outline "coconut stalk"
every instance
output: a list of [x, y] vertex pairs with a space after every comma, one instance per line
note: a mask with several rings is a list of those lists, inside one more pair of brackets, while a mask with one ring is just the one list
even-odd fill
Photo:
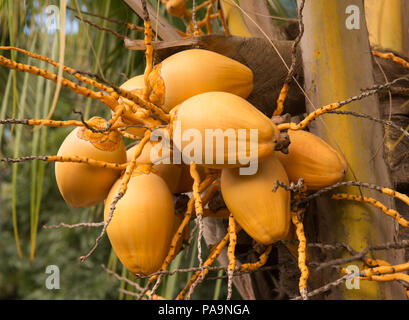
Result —
[[[361, 89], [374, 86], [372, 60], [365, 19], [360, 18], [364, 11], [363, 0], [340, 1], [315, 0], [305, 2], [304, 15], [305, 34], [301, 42], [305, 81], [305, 89], [308, 95], [307, 110], [312, 111], [318, 107], [359, 94]], [[334, 201], [327, 198], [321, 198], [316, 203], [316, 208], [307, 213], [307, 240], [325, 243], [346, 243], [359, 252], [367, 246], [397, 240], [397, 227], [395, 222], [375, 209], [361, 203], [342, 201]], [[327, 115], [310, 125], [310, 130], [325, 140], [336, 149], [343, 153], [349, 164], [349, 168], [345, 180], [354, 180], [368, 182], [390, 187], [392, 183], [383, 156], [383, 128], [377, 125], [369, 125], [363, 120]], [[347, 289], [344, 284], [334, 289], [327, 295], [325, 299], [405, 299], [405, 293], [398, 283], [380, 283], [360, 280], [360, 289]], [[347, 105], [343, 110], [351, 110], [379, 117], [379, 105], [377, 97], [373, 96]], [[311, 273], [310, 284], [315, 289], [343, 275], [332, 269]], [[392, 199], [375, 194], [367, 190], [359, 190], [355, 187], [346, 187], [339, 191], [373, 197], [390, 207], [395, 207]], [[360, 23], [359, 28], [350, 30], [346, 26], [346, 7], [353, 4], [359, 8], [358, 19]], [[404, 259], [394, 251], [375, 253], [372, 258], [387, 260], [391, 263], [401, 263]], [[357, 262], [353, 264], [361, 268], [362, 264]]]

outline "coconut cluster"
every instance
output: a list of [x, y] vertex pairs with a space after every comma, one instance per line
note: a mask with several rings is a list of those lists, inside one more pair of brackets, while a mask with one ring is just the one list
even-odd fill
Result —
[[[88, 207], [105, 201], [105, 221], [111, 216], [107, 231], [113, 249], [125, 267], [133, 273], [150, 274], [159, 270], [170, 249], [172, 240], [183, 218], [176, 213], [173, 196], [191, 192], [193, 183], [189, 166], [193, 161], [197, 166], [200, 177], [204, 179], [208, 170], [218, 173], [223, 200], [238, 224], [255, 240], [263, 244], [269, 244], [288, 237], [290, 230], [290, 192], [284, 189], [273, 191], [276, 181], [288, 184], [304, 177], [306, 189], [318, 189], [340, 180], [346, 172], [345, 161], [340, 154], [319, 138], [306, 131], [289, 131], [290, 144], [287, 155], [277, 150], [280, 132], [274, 122], [246, 100], [253, 88], [253, 73], [247, 66], [222, 55], [202, 49], [193, 49], [176, 53], [155, 66], [146, 81], [143, 75], [133, 77], [120, 87], [140, 96], [147, 93], [150, 102], [161, 108], [170, 118], [169, 124], [151, 133], [162, 138], [148, 141], [135, 161], [136, 167], [130, 177], [123, 195], [116, 201], [118, 194], [122, 189], [124, 172], [113, 168], [96, 167], [85, 163], [62, 162], [56, 164], [55, 171], [58, 187], [67, 204], [74, 207]], [[122, 164], [130, 163], [138, 149], [138, 144], [127, 150], [120, 134], [114, 129], [103, 132], [95, 132], [85, 126], [73, 130], [62, 143], [58, 155], [66, 157], [81, 157], [111, 163]], [[131, 126], [137, 124], [131, 120], [140, 115], [155, 121], [159, 120], [141, 108], [135, 110], [135, 117], [122, 115], [119, 119], [125, 125]], [[106, 128], [106, 120], [96, 117], [87, 122], [95, 128]], [[147, 129], [141, 126], [125, 129], [135, 136], [143, 137]], [[182, 248], [182, 241], [187, 235], [187, 229], [177, 245], [176, 252]], [[122, 98], [118, 102], [123, 105], [130, 102]]]

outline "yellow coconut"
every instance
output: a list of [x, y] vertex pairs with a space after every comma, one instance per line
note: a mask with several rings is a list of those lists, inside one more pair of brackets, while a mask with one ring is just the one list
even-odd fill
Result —
[[207, 167], [216, 168], [247, 166], [249, 162], [260, 161], [273, 153], [279, 135], [279, 131], [274, 123], [256, 108], [244, 99], [236, 95], [225, 92], [207, 92], [190, 98], [174, 108], [171, 112], [171, 123], [169, 128], [173, 136], [174, 149], [180, 150], [186, 163], [190, 160]]
[[[144, 75], [139, 75], [131, 78], [122, 84], [119, 88], [129, 91], [134, 94], [142, 95], [145, 87], [144, 80]], [[142, 138], [146, 130], [145, 128], [139, 127], [129, 127], [124, 131], [131, 134], [137, 137]], [[128, 120], [125, 116], [121, 116], [119, 120], [123, 122], [125, 126], [126, 125], [135, 124]], [[117, 101], [122, 104], [130, 104], [131, 102], [129, 99], [121, 98]], [[148, 111], [140, 108], [140, 113], [145, 116], [148, 116]]]
[[[166, 138], [168, 142], [162, 142], [160, 137], [158, 141], [153, 139], [153, 134], [152, 133], [151, 138], [144, 146], [140, 154], [137, 158], [137, 163], [144, 164], [152, 164], [164, 162], [168, 161], [172, 163], [172, 157], [169, 140], [169, 136]], [[131, 161], [134, 154], [138, 147], [138, 143], [127, 150], [127, 162]], [[153, 132], [159, 132], [161, 131], [165, 133], [165, 129], [158, 129]]]
[[[176, 220], [175, 215], [172, 196], [166, 184], [162, 178], [153, 173], [136, 173], [130, 178], [125, 195], [117, 202], [112, 219], [107, 228], [107, 233], [113, 249], [124, 266], [131, 272], [146, 275], [158, 271], [170, 248], [170, 244], [174, 233]], [[111, 203], [117, 195], [121, 186], [121, 179], [119, 179], [113, 186], [106, 200], [104, 213], [105, 221], [108, 219]]]
[[187, 14], [186, 5], [186, 0], [168, 0], [166, 7], [167, 11], [172, 15], [176, 17], [180, 17], [182, 18]]
[[[182, 169], [180, 165], [172, 164], [165, 164], [161, 163], [152, 166], [164, 180], [167, 184], [169, 188], [172, 193], [179, 193], [177, 191], [180, 177]], [[152, 160], [155, 160], [150, 158], [150, 153], [153, 146], [152, 142], [148, 142], [144, 147], [141, 154], [136, 160], [137, 163], [142, 164], [152, 164]], [[138, 146], [136, 145], [127, 150], [127, 156], [128, 162], [131, 161], [134, 154]]]
[[215, 91], [220, 91], [229, 92], [247, 99], [253, 88], [253, 73], [249, 68], [239, 62], [214, 52], [208, 50], [198, 49], [191, 49], [179, 52], [167, 58], [153, 68], [153, 70], [149, 76], [150, 101], [159, 106], [167, 112], [185, 100], [195, 95], [206, 92]]
[[304, 178], [304, 184], [311, 190], [317, 190], [338, 182], [343, 178], [347, 170], [347, 165], [343, 156], [323, 140], [317, 136], [309, 132], [300, 130], [289, 130], [288, 132], [290, 139], [289, 153], [284, 155], [281, 151], [276, 153], [286, 170], [290, 181], [296, 183], [300, 178]]
[[[89, 207], [97, 204], [105, 199], [112, 185], [120, 174], [119, 170], [95, 167], [87, 164], [74, 163], [70, 162], [57, 162], [55, 165], [55, 172], [57, 184], [60, 192], [67, 204], [73, 207]], [[108, 133], [93, 133], [84, 127], [78, 127], [72, 131], [65, 139], [59, 149], [57, 155], [70, 157], [77, 156], [89, 158], [95, 160], [121, 164], [126, 162], [126, 152], [124, 144], [119, 134], [113, 131]], [[95, 117], [88, 122], [91, 126], [96, 127], [103, 128], [106, 122], [103, 118]]]
[[[158, 141], [148, 141], [143, 148], [141, 154], [136, 158], [136, 163], [141, 164], [153, 164], [152, 168], [164, 179], [173, 194], [178, 194], [192, 191], [193, 179], [190, 173], [190, 166], [183, 163], [173, 163], [173, 156], [169, 147], [169, 141], [163, 144], [161, 143], [163, 138], [168, 139], [167, 132], [163, 127], [154, 131], [158, 135], [163, 137], [158, 139]], [[135, 145], [127, 150], [127, 162], [131, 161], [139, 145]], [[199, 165], [197, 168], [202, 181], [205, 177], [205, 169]], [[171, 163], [163, 163], [165, 160]]]
[[258, 172], [254, 175], [240, 175], [238, 168], [226, 168], [222, 170], [221, 179], [221, 189], [222, 195], [227, 207], [241, 227], [255, 240], [263, 244], [267, 245], [285, 238], [289, 232], [290, 222], [290, 193], [282, 188], [278, 188], [276, 192], [272, 191], [277, 180], [288, 184], [288, 178], [284, 168], [276, 156], [273, 154], [259, 164]]
[[[137, 94], [142, 94], [145, 87], [144, 80], [144, 76], [143, 74], [141, 75], [135, 76], [129, 79], [120, 86], [120, 88], [131, 92]], [[129, 100], [121, 98], [120, 100], [123, 101], [129, 101]]]
[[[186, 193], [192, 191], [192, 188], [194, 181], [191, 175], [190, 170], [190, 166], [182, 163], [180, 166], [181, 166], [181, 172], [179, 182], [176, 189], [178, 192], [175, 193]], [[201, 182], [202, 181], [203, 181], [206, 175], [205, 172], [205, 168], [201, 166], [197, 166], [196, 168], [199, 174]]]
[[[190, 173], [190, 166], [183, 163], [179, 164], [175, 164], [171, 163], [167, 164], [163, 163], [159, 163], [157, 164], [153, 164], [152, 168], [164, 179], [168, 186], [170, 190], [173, 194], [177, 194], [184, 193], [192, 191], [192, 187], [194, 181]], [[155, 163], [160, 160], [163, 153], [159, 152], [159, 157], [151, 158], [151, 151], [154, 145], [150, 140], [144, 147], [141, 153], [137, 159], [136, 158], [136, 163], [141, 164], [150, 164]], [[127, 162], [130, 162], [138, 146], [136, 145], [127, 150]], [[199, 174], [202, 181], [205, 176], [205, 171], [203, 167], [199, 166], [197, 168]]]

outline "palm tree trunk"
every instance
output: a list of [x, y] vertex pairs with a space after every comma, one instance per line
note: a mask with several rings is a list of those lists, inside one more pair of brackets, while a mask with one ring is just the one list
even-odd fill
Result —
[[[312, 111], [316, 108], [333, 102], [340, 101], [359, 94], [361, 89], [368, 88], [374, 85], [372, 61], [365, 19], [360, 18], [360, 25], [358, 29], [348, 29], [346, 25], [346, 8], [351, 5], [358, 7], [360, 16], [364, 13], [363, 0], [339, 0], [335, 1], [319, 0], [307, 1], [304, 10], [305, 33], [301, 42], [305, 82], [305, 89], [310, 101], [307, 105], [307, 110]], [[360, 203], [322, 198], [316, 203], [316, 210], [309, 212], [308, 220], [313, 221], [314, 229], [307, 225], [307, 239], [324, 243], [346, 243], [358, 252], [368, 246], [397, 240], [397, 225], [393, 220], [374, 208]], [[343, 153], [349, 164], [349, 169], [345, 180], [355, 180], [390, 187], [391, 181], [387, 167], [383, 157], [383, 128], [363, 120], [336, 115], [324, 115], [310, 126], [311, 131], [325, 139], [334, 147]], [[344, 284], [332, 291], [327, 298], [332, 299], [405, 299], [405, 293], [397, 283], [379, 283], [361, 280], [359, 290], [348, 290]], [[379, 117], [379, 106], [377, 97], [373, 96], [348, 105], [343, 109], [356, 111]], [[320, 286], [342, 275], [333, 269], [311, 274], [311, 280], [314, 287]], [[398, 256], [393, 252], [382, 252], [373, 256], [396, 264], [402, 261], [402, 255]], [[379, 200], [389, 207], [394, 207], [393, 200], [367, 190], [361, 190], [362, 194]], [[341, 192], [361, 194], [357, 187], [346, 187]], [[363, 264], [355, 263], [361, 268]]]
[[408, 48], [409, 44], [408, 18], [409, 8], [408, 1], [402, 0], [365, 0], [365, 15], [368, 27], [369, 39], [372, 46], [394, 51], [407, 56], [409, 52]]

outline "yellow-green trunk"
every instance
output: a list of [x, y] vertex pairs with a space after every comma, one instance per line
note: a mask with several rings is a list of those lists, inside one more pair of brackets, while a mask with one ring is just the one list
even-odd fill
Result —
[[[305, 33], [301, 43], [303, 56], [306, 92], [315, 106], [307, 103], [307, 109], [311, 111], [315, 108], [359, 94], [361, 89], [373, 86], [372, 67], [368, 37], [364, 19], [360, 19], [360, 28], [349, 30], [346, 24], [346, 8], [350, 5], [356, 5], [363, 15], [363, 2], [358, 0], [350, 1], [306, 0], [304, 12]], [[383, 131], [381, 127], [367, 121], [338, 115], [325, 115], [311, 125], [312, 131], [319, 135], [344, 154], [350, 166], [345, 180], [355, 180], [387, 186], [391, 186], [387, 169], [383, 159]], [[394, 240], [395, 230], [395, 223], [381, 212], [366, 205], [354, 202], [320, 200], [317, 214], [319, 226], [318, 241], [336, 243], [345, 242], [358, 252], [368, 246]], [[347, 299], [383, 299], [392, 297], [391, 286], [368, 281], [361, 281], [359, 290], [349, 290], [342, 284], [336, 298]], [[351, 104], [343, 108], [373, 115], [379, 117], [377, 100], [374, 96]], [[375, 197], [390, 207], [394, 207], [392, 201], [375, 193], [363, 190], [364, 195]], [[359, 194], [357, 187], [345, 187], [342, 192]], [[385, 259], [394, 263], [392, 255], [381, 255]], [[331, 270], [326, 277], [333, 277], [335, 271]], [[399, 297], [400, 293], [393, 297]], [[357, 262], [352, 264], [361, 265]]]
[[[403, 42], [404, 32], [403, 28], [402, 1], [408, 1], [406, 0], [365, 0], [365, 15], [367, 23], [370, 43], [375, 47], [392, 50], [401, 53], [404, 51], [403, 46]], [[406, 30], [406, 36], [408, 36], [408, 30]]]

